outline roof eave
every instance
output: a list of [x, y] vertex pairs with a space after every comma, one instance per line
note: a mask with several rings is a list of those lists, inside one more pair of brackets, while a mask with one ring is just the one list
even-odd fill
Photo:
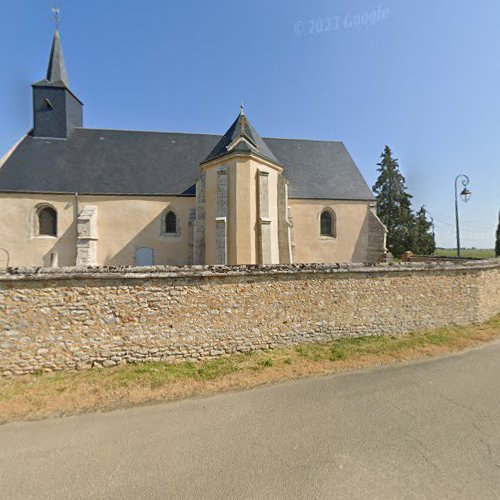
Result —
[[263, 160], [271, 166], [281, 172], [284, 170], [284, 166], [277, 162], [265, 156], [255, 152], [246, 152], [244, 153], [236, 151], [232, 151], [219, 155], [209, 160], [205, 160], [200, 163], [200, 168], [204, 169], [216, 164], [220, 162], [221, 159], [226, 158], [230, 159], [238, 157], [254, 157], [260, 160]]
[[[60, 88], [66, 90], [73, 97], [83, 106], [85, 104], [62, 82], [48, 82], [50, 81], [44, 79], [38, 82], [32, 84], [33, 88], [37, 87], [38, 88]], [[62, 83], [59, 86], [58, 83]]]

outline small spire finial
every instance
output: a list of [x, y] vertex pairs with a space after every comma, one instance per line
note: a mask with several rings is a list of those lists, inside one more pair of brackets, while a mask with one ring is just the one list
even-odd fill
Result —
[[244, 114], [244, 108], [243, 99], [240, 105], [240, 114]]
[[54, 13], [55, 27], [56, 31], [59, 31], [60, 12], [60, 9], [57, 7], [53, 7], [52, 10], [53, 15]]

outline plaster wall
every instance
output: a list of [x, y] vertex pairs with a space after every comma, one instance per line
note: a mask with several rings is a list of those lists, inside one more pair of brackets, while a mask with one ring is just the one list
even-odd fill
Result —
[[250, 158], [242, 158], [231, 159], [218, 163], [214, 163], [204, 169], [206, 174], [206, 231], [205, 235], [206, 247], [206, 264], [216, 264], [216, 250], [215, 227], [217, 196], [217, 171], [221, 168], [227, 168], [227, 184], [228, 188], [227, 199], [227, 234], [228, 264], [232, 265], [243, 264], [255, 264], [259, 262], [258, 245], [259, 223], [257, 205], [258, 193], [257, 188], [259, 171], [269, 172], [269, 194], [271, 245], [271, 260], [268, 264], [279, 263], [278, 218], [278, 180], [280, 172], [275, 168]]
[[[294, 227], [295, 262], [308, 263], [329, 263], [368, 262], [368, 214], [370, 202], [360, 201], [318, 200], [289, 199], [289, 205]], [[334, 211], [336, 219], [336, 237], [320, 236], [320, 217], [322, 212], [327, 207]], [[381, 255], [384, 249], [380, 249]]]
[[[135, 265], [135, 251], [142, 247], [153, 248], [154, 263], [160, 265], [188, 265], [189, 221], [190, 210], [195, 208], [195, 197], [155, 197], [97, 196], [79, 195], [78, 206], [80, 211], [87, 205], [97, 206], [97, 265]], [[76, 200], [74, 195], [1, 193], [0, 198], [0, 246], [9, 252], [11, 266], [73, 266], [76, 262]], [[295, 263], [311, 263], [362, 262], [368, 260], [368, 202], [289, 199], [289, 205], [294, 224]], [[228, 264], [258, 264], [258, 227], [257, 194], [258, 170], [269, 172], [269, 201], [271, 225], [271, 263], [279, 263], [278, 218], [278, 170], [250, 159], [225, 163], [228, 173]], [[216, 214], [216, 187], [217, 167], [206, 170], [206, 264], [216, 264], [215, 222]], [[58, 212], [58, 237], [36, 236], [36, 208], [46, 204], [53, 206]], [[320, 237], [320, 213], [326, 206], [335, 210], [337, 225], [337, 237]], [[170, 208], [178, 215], [179, 233], [175, 235], [162, 235], [162, 217]], [[0, 268], [6, 264], [1, 253]]]
[[[183, 265], [188, 263], [188, 232], [189, 210], [195, 206], [195, 199], [186, 197], [150, 197], [144, 198], [120, 196], [90, 196], [82, 195], [77, 198], [80, 212], [86, 204], [98, 207], [97, 228], [97, 265], [134, 265], [136, 248], [148, 247], [153, 249], [155, 265]], [[76, 261], [76, 199], [73, 195], [25, 194], [0, 194], [0, 248], [5, 248], [10, 254], [10, 266], [50, 266], [51, 261], [59, 266], [74, 266]], [[56, 208], [58, 216], [58, 237], [36, 236], [36, 208], [47, 204]], [[167, 210], [172, 210], [177, 214], [179, 222], [179, 232], [175, 235], [162, 235], [162, 218]]]

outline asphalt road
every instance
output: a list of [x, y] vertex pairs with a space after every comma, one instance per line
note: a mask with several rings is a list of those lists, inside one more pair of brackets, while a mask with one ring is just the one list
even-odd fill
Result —
[[500, 343], [457, 356], [426, 362], [293, 382], [203, 399], [30, 423], [14, 423], [0, 427], [0, 495], [1, 499], [150, 498], [250, 498], [500, 498]]

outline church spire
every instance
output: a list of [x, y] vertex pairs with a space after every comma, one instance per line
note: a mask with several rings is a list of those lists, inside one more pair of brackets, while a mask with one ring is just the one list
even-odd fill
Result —
[[58, 26], [57, 25], [54, 33], [51, 50], [49, 62], [46, 79], [51, 83], [62, 82], [65, 86], [69, 88], [69, 81], [63, 54]]
[[83, 126], [83, 116], [82, 103], [78, 98], [69, 88], [69, 81], [63, 55], [59, 31], [59, 9], [53, 9], [55, 20], [55, 26], [46, 78], [33, 84], [33, 103], [34, 125], [32, 133], [33, 137], [68, 138], [72, 130]]

